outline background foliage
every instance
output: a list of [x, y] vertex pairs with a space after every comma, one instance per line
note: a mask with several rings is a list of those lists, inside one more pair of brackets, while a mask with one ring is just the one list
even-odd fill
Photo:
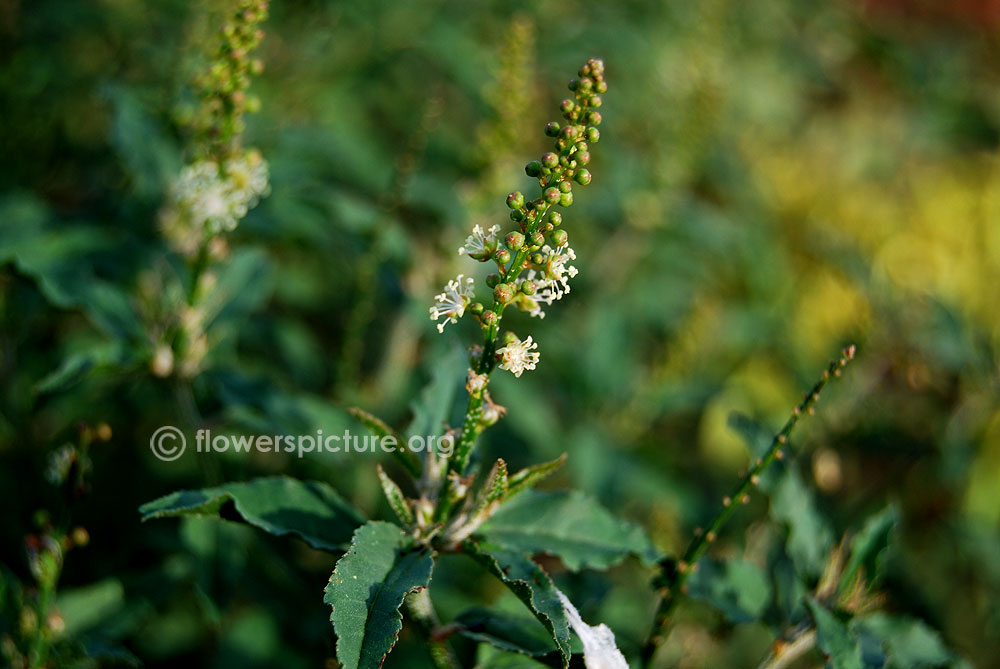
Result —
[[[538, 370], [519, 379], [496, 377], [493, 395], [511, 411], [486, 437], [483, 458], [502, 456], [516, 468], [568, 452], [568, 463], [545, 488], [577, 487], [646, 528], [662, 551], [678, 554], [695, 526], [707, 522], [747, 461], [747, 451], [729, 416], [737, 411], [775, 428], [840, 345], [857, 341], [860, 356], [797, 437], [791, 466], [802, 486], [770, 516], [806, 535], [787, 552], [818, 571], [843, 532], [895, 501], [900, 535], [885, 560], [884, 607], [922, 619], [976, 666], [990, 666], [1000, 651], [1000, 410], [998, 382], [1000, 251], [1000, 90], [996, 14], [980, 8], [928, 10], [916, 2], [734, 2], [515, 3], [287, 1], [273, 5], [261, 54], [267, 69], [253, 87], [263, 106], [249, 121], [248, 139], [270, 161], [273, 193], [240, 224], [219, 290], [207, 370], [189, 386], [149, 374], [153, 343], [144, 316], [161, 297], [149, 270], [171, 268], [155, 223], [167, 186], [182, 164], [179, 117], [211, 27], [203, 7], [178, 0], [153, 3], [1, 0], [0, 10], [0, 369], [0, 464], [4, 629], [16, 629], [15, 584], [32, 584], [24, 537], [39, 532], [38, 510], [47, 509], [55, 524], [86, 527], [91, 542], [68, 553], [57, 596], [67, 645], [123, 649], [149, 666], [311, 666], [333, 655], [333, 636], [321, 592], [336, 559], [293, 539], [262, 536], [247, 526], [192, 520], [140, 524], [137, 506], [169, 491], [282, 472], [329, 482], [369, 516], [387, 517], [370, 455], [184, 457], [164, 464], [149, 453], [149, 434], [163, 424], [274, 433], [362, 431], [345, 407], [361, 405], [399, 426], [410, 422], [410, 402], [430, 380], [461, 386], [460, 328], [439, 337], [426, 317], [430, 297], [458, 267], [457, 248], [473, 224], [503, 220], [505, 192], [527, 185], [522, 165], [545, 145], [538, 131], [562, 94], [563, 79], [588, 55], [604, 57], [615, 95], [607, 95], [594, 184], [577, 196], [572, 233], [581, 273], [571, 294], [532, 330], [544, 351]], [[753, 666], [774, 636], [758, 618], [765, 603], [749, 586], [719, 614], [708, 580], [681, 609], [661, 661], [671, 666]], [[609, 623], [624, 649], [641, 644], [653, 609], [649, 569], [632, 560], [600, 577], [546, 565], [588, 618]], [[444, 620], [485, 602], [517, 612], [519, 603], [469, 562], [445, 557], [435, 572], [433, 595]], [[759, 499], [722, 535], [713, 555], [763, 565], [776, 528]], [[81, 423], [113, 432], [89, 445], [86, 489], [67, 495], [45, 478], [62, 444], [80, 443]], [[387, 666], [419, 666], [425, 659], [416, 637], [405, 631]], [[500, 97], [498, 77], [508, 77], [519, 94]]]

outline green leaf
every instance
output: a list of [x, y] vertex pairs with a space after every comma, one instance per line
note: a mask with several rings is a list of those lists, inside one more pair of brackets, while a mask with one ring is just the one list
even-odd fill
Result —
[[722, 561], [703, 559], [698, 562], [698, 567], [687, 581], [690, 596], [705, 600], [721, 611], [730, 622], [736, 623], [753, 621], [760, 619], [771, 599], [771, 587], [766, 575], [754, 564], [738, 559]]
[[563, 659], [564, 667], [568, 665], [571, 654], [569, 627], [565, 611], [550, 576], [526, 554], [488, 541], [467, 540], [463, 545], [464, 552], [483, 565], [496, 576], [526, 605], [549, 632]]
[[71, 638], [96, 627], [112, 615], [121, 610], [125, 602], [123, 585], [118, 579], [110, 578], [87, 586], [62, 591], [57, 595], [56, 606], [65, 622], [65, 628], [60, 632], [60, 636]]
[[841, 587], [847, 587], [860, 574], [870, 586], [881, 578], [885, 555], [899, 519], [898, 511], [892, 504], [867, 520], [863, 528], [851, 542], [850, 556], [841, 579]]
[[77, 351], [68, 355], [58, 367], [40, 380], [35, 387], [35, 391], [41, 394], [46, 394], [65, 389], [80, 382], [98, 371], [111, 370], [130, 363], [128, 353], [118, 340], [109, 342], [97, 342], [83, 350]]
[[828, 657], [828, 665], [834, 669], [864, 669], [860, 648], [857, 641], [844, 623], [839, 620], [834, 614], [810, 597], [806, 600], [817, 629], [817, 646]]
[[450, 417], [457, 392], [462, 387], [459, 379], [464, 378], [468, 363], [465, 353], [460, 347], [448, 350], [434, 365], [432, 379], [412, 404], [413, 418], [407, 429], [407, 438], [417, 436], [422, 437], [437, 436], [443, 433], [443, 425]]
[[523, 553], [546, 553], [560, 557], [567, 567], [574, 571], [584, 568], [604, 569], [619, 563], [631, 552], [648, 564], [656, 563], [661, 556], [640, 528], [617, 518], [590, 497], [579, 491], [527, 491], [503, 506], [480, 528], [479, 533], [490, 541]]
[[433, 556], [426, 548], [417, 546], [398, 526], [375, 520], [362, 526], [355, 533], [349, 550], [338, 562], [325, 591], [324, 602], [332, 606], [331, 620], [337, 635], [337, 660], [347, 669], [379, 667], [396, 642], [402, 626], [402, 617], [399, 610], [407, 594], [428, 586], [433, 566]]
[[180, 516], [214, 516], [231, 520], [242, 520], [277, 536], [295, 534], [317, 549], [326, 550], [342, 550], [350, 541], [352, 531], [364, 522], [362, 516], [325, 483], [313, 481], [302, 481], [284, 476], [275, 476], [199, 490], [178, 491], [143, 505], [139, 510], [145, 519]]
[[384, 443], [388, 439], [395, 442], [397, 447], [393, 454], [410, 475], [418, 479], [422, 473], [422, 465], [419, 459], [394, 432], [391, 427], [378, 417], [358, 407], [350, 407], [347, 412], [356, 419]]
[[376, 469], [383, 491], [388, 502], [393, 511], [402, 523], [408, 526], [414, 524], [414, 516], [409, 504], [400, 488], [385, 472], [381, 465], [376, 465]]
[[833, 542], [833, 532], [825, 518], [817, 510], [812, 492], [792, 467], [785, 467], [773, 470], [774, 475], [778, 477], [775, 482], [772, 478], [765, 487], [770, 496], [770, 512], [774, 519], [788, 526], [787, 551], [799, 573], [810, 578], [818, 578], [822, 571]]
[[552, 640], [544, 628], [539, 625], [537, 620], [527, 617], [514, 615], [503, 611], [494, 611], [481, 608], [475, 608], [464, 612], [458, 616], [455, 622], [461, 626], [460, 631], [462, 635], [479, 642], [483, 642], [504, 650], [531, 656], [541, 656], [553, 652]]
[[551, 461], [530, 466], [521, 470], [510, 476], [508, 486], [507, 499], [512, 498], [519, 493], [529, 489], [558, 469], [567, 461], [567, 454], [564, 453], [557, 458]]
[[920, 620], [910, 618], [891, 616], [880, 612], [853, 620], [851, 626], [870, 634], [881, 641], [888, 653], [888, 668], [905, 669], [949, 665], [955, 660], [954, 656], [946, 647], [938, 633]]
[[746, 444], [752, 458], [762, 457], [770, 446], [774, 438], [774, 434], [766, 430], [760, 423], [740, 412], [731, 412], [728, 417], [727, 422], [728, 426], [740, 435]]

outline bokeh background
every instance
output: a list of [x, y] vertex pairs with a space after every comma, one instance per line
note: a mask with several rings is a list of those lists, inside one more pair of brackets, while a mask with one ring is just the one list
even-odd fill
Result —
[[[359, 405], [405, 427], [411, 402], [434, 375], [462, 384], [454, 353], [479, 335], [469, 322], [437, 334], [426, 314], [434, 292], [470, 262], [454, 253], [474, 223], [505, 223], [505, 193], [531, 187], [522, 165], [548, 148], [541, 127], [555, 117], [568, 79], [588, 56], [604, 57], [609, 75], [601, 143], [594, 148], [593, 179], [564, 218], [582, 273], [542, 322], [514, 314], [510, 325], [540, 342], [541, 365], [518, 380], [498, 373], [494, 396], [510, 413], [485, 439], [483, 450], [519, 466], [569, 453], [568, 464], [546, 487], [580, 487], [646, 528], [662, 551], [679, 553], [747, 465], [747, 449], [727, 421], [735, 410], [775, 428], [842, 345], [858, 343], [858, 357], [795, 439], [795, 466], [837, 537], [892, 501], [903, 518], [884, 581], [885, 608], [919, 617], [977, 667], [996, 666], [1000, 650], [1000, 304], [1000, 6], [995, 2], [932, 3], [913, 0], [626, 2], [290, 1], [273, 3], [260, 55], [267, 67], [252, 89], [262, 104], [245, 137], [271, 163], [272, 191], [231, 236], [232, 261], [218, 278], [219, 305], [204, 371], [190, 384], [153, 376], [148, 313], [166, 299], [152, 278], [172, 263], [155, 223], [167, 189], [184, 160], [180, 112], [213, 30], [213, 3], [50, 0], [0, 0], [0, 547], [5, 593], [33, 584], [24, 544], [46, 521], [87, 528], [90, 544], [68, 552], [60, 585], [61, 638], [151, 666], [315, 666], [332, 661], [334, 638], [321, 593], [336, 558], [238, 525], [194, 520], [139, 523], [138, 505], [172, 490], [279, 472], [330, 481], [369, 515], [386, 517], [370, 456], [186, 456], [170, 464], [153, 458], [148, 437], [161, 424], [279, 433], [361, 431], [344, 409]], [[682, 607], [661, 663], [681, 667], [755, 666], [774, 635], [763, 623], [733, 625], [694, 601]], [[641, 642], [653, 609], [649, 569], [629, 561], [606, 575], [574, 575], [548, 564], [589, 620], [608, 622], [626, 650]], [[459, 557], [443, 559], [431, 591], [445, 620], [473, 604], [509, 605], [498, 584]], [[85, 489], [67, 491], [49, 482], [60, 449], [104, 422], [113, 435], [89, 446]], [[718, 555], [744, 555], [766, 529], [767, 503], [757, 500], [738, 515], [715, 549]], [[405, 632], [387, 667], [425, 666], [417, 639]], [[16, 636], [20, 622], [7, 597], [0, 632]]]

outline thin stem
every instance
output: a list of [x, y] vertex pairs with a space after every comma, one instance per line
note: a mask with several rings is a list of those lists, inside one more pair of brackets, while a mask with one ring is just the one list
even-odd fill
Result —
[[741, 481], [730, 496], [723, 498], [723, 506], [712, 521], [706, 531], [697, 533], [659, 593], [661, 597], [658, 605], [650, 635], [642, 649], [642, 665], [648, 667], [656, 650], [665, 639], [670, 618], [680, 599], [679, 594], [683, 594], [686, 582], [696, 568], [697, 563], [717, 537], [720, 530], [733, 514], [740, 503], [747, 504], [751, 492], [759, 483], [759, 478], [775, 461], [785, 458], [785, 452], [782, 447], [786, 445], [790, 434], [804, 413], [814, 414], [814, 408], [820, 397], [820, 392], [833, 377], [840, 376], [841, 370], [855, 356], [855, 347], [852, 345], [843, 350], [840, 358], [830, 363], [820, 379], [795, 408], [786, 423], [773, 438], [765, 455], [757, 459], [747, 475]]
[[448, 642], [437, 633], [440, 626], [440, 622], [434, 609], [428, 590], [425, 588], [410, 595], [406, 601], [407, 611], [412, 621], [416, 624], [426, 641], [430, 658], [436, 669], [458, 669], [459, 664]]
[[790, 666], [814, 647], [817, 639], [817, 633], [815, 629], [808, 629], [788, 642], [780, 640], [775, 643], [768, 655], [759, 666], [758, 669], [785, 669]]

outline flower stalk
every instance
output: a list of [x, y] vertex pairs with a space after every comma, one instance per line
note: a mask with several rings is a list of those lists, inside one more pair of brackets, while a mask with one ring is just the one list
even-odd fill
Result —
[[748, 503], [752, 491], [759, 485], [760, 477], [775, 461], [784, 459], [790, 434], [803, 414], [813, 415], [821, 392], [831, 379], [841, 376], [842, 370], [855, 356], [856, 348], [853, 344], [843, 350], [839, 359], [832, 361], [819, 380], [796, 407], [784, 425], [774, 436], [765, 454], [755, 460], [747, 475], [739, 482], [732, 494], [723, 498], [721, 508], [706, 530], [698, 530], [680, 560], [668, 559], [663, 563], [663, 573], [659, 580], [659, 590], [660, 600], [655, 614], [651, 633], [642, 649], [642, 666], [649, 666], [656, 650], [665, 640], [671, 616], [685, 590], [685, 584], [696, 568], [697, 563], [716, 539], [721, 529], [733, 514], [738, 506]]
[[591, 145], [599, 141], [601, 95], [607, 91], [602, 60], [589, 59], [569, 85], [575, 96], [560, 103], [564, 123], [552, 121], [544, 128], [547, 136], [554, 138], [554, 150], [527, 164], [524, 172], [537, 181], [541, 193], [530, 201], [520, 192], [511, 192], [505, 200], [516, 228], [500, 240], [500, 225], [484, 229], [477, 224], [458, 252], [480, 262], [495, 262], [498, 271], [488, 276], [485, 284], [492, 289], [492, 303], [488, 306], [475, 300], [473, 280], [462, 275], [449, 282], [429, 311], [440, 333], [448, 322], [456, 322], [468, 312], [479, 322], [483, 335], [482, 345], [474, 349], [471, 361], [468, 404], [453, 456], [449, 459], [434, 518], [442, 523], [448, 518], [455, 500], [455, 481], [465, 476], [478, 436], [505, 411], [492, 402], [487, 388], [490, 376], [497, 367], [520, 377], [524, 371], [535, 369], [540, 357], [537, 343], [529, 336], [523, 340], [512, 332], [500, 333], [505, 310], [511, 305], [535, 317], [544, 317], [543, 305], [550, 305], [570, 292], [569, 279], [578, 275], [576, 267], [568, 264], [577, 258], [568, 244], [568, 234], [561, 227], [563, 218], [557, 207], [567, 208], [573, 204], [573, 184], [586, 185], [593, 179], [588, 169]]

